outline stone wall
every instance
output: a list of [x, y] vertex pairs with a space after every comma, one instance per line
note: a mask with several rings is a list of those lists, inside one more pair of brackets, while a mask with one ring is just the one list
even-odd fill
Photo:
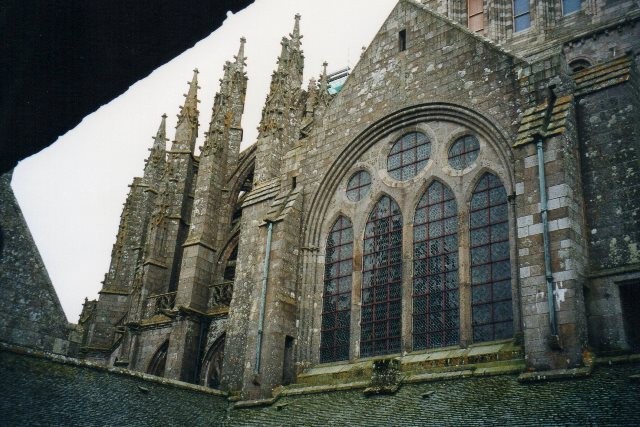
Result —
[[12, 173], [7, 173], [0, 176], [0, 286], [2, 293], [0, 300], [0, 341], [65, 354], [70, 350], [67, 338], [69, 331], [67, 320], [47, 272], [10, 185]]

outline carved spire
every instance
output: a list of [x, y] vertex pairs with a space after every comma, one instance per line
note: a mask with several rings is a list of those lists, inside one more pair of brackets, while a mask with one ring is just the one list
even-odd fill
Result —
[[319, 102], [324, 102], [325, 106], [327, 104], [330, 98], [330, 94], [328, 93], [329, 85], [327, 74], [327, 69], [328, 63], [325, 61], [323, 64], [323, 70], [320, 77], [319, 82]]
[[246, 90], [246, 84], [247, 78], [244, 71], [245, 62], [244, 47], [246, 40], [243, 36], [240, 40], [240, 45], [238, 53], [234, 58], [234, 63], [227, 61], [223, 67], [224, 72], [223, 77], [220, 81], [220, 88], [215, 96], [211, 119], [202, 153], [206, 155], [214, 151], [221, 149], [221, 144], [225, 142], [219, 137], [224, 131], [230, 127], [240, 127], [240, 122], [244, 106], [244, 101]]
[[312, 77], [309, 82], [307, 89], [307, 97], [305, 107], [305, 116], [312, 116], [317, 100], [318, 93], [318, 89], [317, 84], [315, 78]]
[[150, 150], [150, 154], [146, 162], [144, 170], [144, 179], [150, 183], [155, 182], [160, 178], [164, 169], [166, 162], [166, 141], [168, 140], [166, 137], [166, 121], [167, 115], [163, 113], [161, 122], [155, 137], [153, 137], [154, 141]]
[[240, 45], [237, 56], [234, 56], [235, 62], [234, 61], [235, 69], [236, 71], [240, 72], [244, 72], [244, 66], [246, 66], [246, 59], [244, 52], [244, 47], [246, 42], [246, 38], [241, 36], [240, 41]]
[[185, 100], [184, 104], [181, 108], [180, 113], [178, 116], [178, 122], [177, 127], [185, 121], [187, 121], [194, 125], [197, 124], [198, 113], [197, 104], [199, 101], [197, 98], [197, 90], [199, 89], [197, 77], [199, 72], [197, 68], [194, 71], [193, 77], [189, 85], [189, 90], [187, 94], [185, 94]]
[[301, 90], [304, 61], [304, 57], [301, 48], [300, 41], [302, 37], [300, 34], [300, 15], [296, 14], [294, 28], [289, 38], [283, 37], [281, 41], [281, 53], [277, 60], [278, 68], [272, 75], [270, 90], [262, 112], [262, 118], [258, 128], [260, 133], [269, 132], [284, 128], [283, 115], [289, 108], [293, 108], [299, 97]]
[[301, 44], [301, 40], [303, 37], [300, 33], [300, 22], [301, 16], [300, 14], [296, 14], [294, 18], [295, 18], [294, 28], [292, 33], [289, 34], [289, 35], [291, 39], [291, 48], [294, 49], [298, 49], [299, 51]]

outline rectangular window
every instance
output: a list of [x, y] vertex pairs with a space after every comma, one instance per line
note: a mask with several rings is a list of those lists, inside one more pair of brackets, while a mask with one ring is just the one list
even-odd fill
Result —
[[513, 3], [514, 32], [518, 32], [529, 28], [531, 24], [530, 19], [530, 7], [529, 0], [514, 0]]
[[406, 29], [405, 31], [404, 29], [399, 32], [399, 51], [401, 52], [406, 50]]
[[565, 16], [578, 11], [581, 9], [581, 0], [562, 0], [562, 12]]
[[478, 33], [482, 33], [484, 29], [483, 4], [483, 0], [468, 0], [468, 28], [472, 31]]

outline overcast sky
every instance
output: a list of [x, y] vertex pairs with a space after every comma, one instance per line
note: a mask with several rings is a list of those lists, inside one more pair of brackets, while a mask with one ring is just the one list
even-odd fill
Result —
[[123, 205], [133, 176], [141, 176], [144, 162], [163, 113], [167, 113], [168, 137], [173, 140], [176, 118], [194, 68], [199, 68], [200, 127], [197, 147], [202, 146], [210, 118], [214, 94], [218, 89], [224, 61], [232, 60], [238, 49], [240, 36], [246, 36], [248, 87], [243, 123], [244, 133], [243, 148], [254, 144], [261, 111], [280, 49], [280, 39], [292, 31], [295, 13], [301, 13], [302, 44], [305, 56], [304, 89], [310, 77], [318, 77], [325, 59], [329, 64], [328, 72], [357, 64], [363, 45], [367, 46], [398, 0], [256, 0], [254, 4], [234, 15], [229, 14], [223, 26], [191, 48], [131, 86], [125, 93], [97, 110], [43, 151], [20, 162], [14, 172], [12, 186], [57, 292], [69, 321], [76, 323], [85, 297], [97, 298], [104, 275], [107, 271]]

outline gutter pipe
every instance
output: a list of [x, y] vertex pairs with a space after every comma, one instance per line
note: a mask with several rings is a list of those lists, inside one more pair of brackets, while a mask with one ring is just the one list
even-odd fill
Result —
[[541, 132], [533, 136], [536, 144], [538, 163], [538, 173], [539, 181], [541, 221], [543, 226], [543, 243], [545, 274], [547, 289], [547, 297], [549, 317], [549, 321], [551, 333], [549, 339], [549, 344], [552, 349], [561, 349], [561, 345], [559, 340], [557, 320], [555, 309], [553, 278], [551, 266], [551, 258], [550, 243], [548, 221], [548, 211], [545, 170], [544, 166], [543, 135], [550, 123], [556, 99], [555, 88], [554, 84], [548, 86], [548, 98], [546, 111]]
[[553, 289], [553, 279], [551, 267], [550, 241], [549, 236], [548, 221], [547, 210], [548, 212], [546, 186], [546, 181], [544, 165], [543, 140], [542, 135], [536, 135], [536, 143], [538, 162], [538, 168], [540, 196], [540, 205], [541, 219], [543, 227], [543, 235], [544, 257], [545, 273], [547, 288], [547, 295], [549, 315], [549, 319], [551, 330], [552, 341], [558, 342], [557, 320], [556, 318]]

